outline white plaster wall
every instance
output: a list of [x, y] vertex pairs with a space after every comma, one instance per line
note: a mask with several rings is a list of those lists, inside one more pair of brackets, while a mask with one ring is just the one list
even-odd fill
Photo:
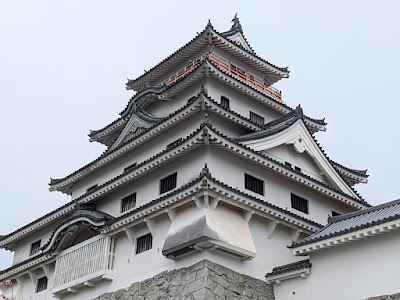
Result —
[[50, 267], [51, 273], [48, 277], [48, 284], [47, 289], [41, 292], [37, 293], [36, 292], [37, 279], [46, 276], [43, 270], [40, 268], [32, 272], [34, 275], [34, 282], [27, 274], [23, 278], [23, 283], [21, 297], [14, 300], [20, 300], [18, 299], [25, 300], [52, 300], [54, 299], [49, 291], [53, 285], [54, 273], [54, 264], [51, 269]]
[[[292, 211], [299, 215], [309, 218], [319, 223], [325, 224], [333, 209], [338, 212], [349, 212], [351, 208], [299, 184], [288, 180], [279, 175], [240, 158], [217, 148], [204, 146], [177, 159], [143, 176], [104, 196], [97, 201], [97, 209], [115, 216], [120, 215], [120, 202], [122, 198], [134, 192], [138, 193], [136, 208], [159, 197], [159, 180], [177, 171], [177, 188], [197, 178], [206, 161], [212, 175], [216, 178], [235, 188], [242, 190], [251, 195]], [[29, 236], [17, 245], [15, 254], [14, 263], [28, 259], [30, 244], [38, 239], [42, 239], [42, 246], [46, 243], [56, 223], [43, 229]], [[244, 189], [244, 172], [265, 181], [265, 195], [263, 196]], [[291, 192], [309, 200], [309, 215], [291, 209], [290, 196]]]
[[146, 111], [158, 117], [166, 117], [170, 114], [178, 110], [187, 104], [187, 102], [190, 98], [199, 94], [202, 85], [205, 84], [205, 79], [200, 79], [182, 90], [177, 94], [172, 97], [168, 100], [159, 100], [149, 105], [146, 109]]
[[39, 240], [41, 240], [41, 246], [45, 245], [49, 238], [53, 230], [56, 227], [57, 223], [53, 223], [41, 229], [29, 235], [17, 242], [16, 247], [14, 254], [13, 261], [13, 265], [21, 262], [29, 258], [30, 258], [30, 250], [31, 244]]
[[172, 128], [159, 134], [148, 141], [130, 151], [114, 161], [97, 170], [91, 174], [78, 181], [74, 186], [72, 197], [73, 200], [86, 192], [86, 189], [96, 184], [100, 185], [121, 174], [125, 168], [131, 165], [135, 162], [139, 164], [144, 161], [166, 149], [167, 145], [181, 137], [185, 138], [197, 129], [200, 125], [200, 123], [203, 119], [203, 115], [199, 113], [191, 117], [182, 121], [179, 125]]
[[282, 145], [277, 147], [263, 151], [268, 155], [274, 158], [279, 160], [283, 163], [287, 162], [291, 163], [293, 168], [296, 166], [301, 168], [304, 173], [318, 180], [326, 183], [332, 185], [325, 176], [322, 176], [322, 171], [317, 165], [313, 159], [305, 152], [299, 153], [294, 149], [293, 145]]
[[245, 63], [221, 49], [216, 47], [213, 47], [212, 51], [216, 54], [221, 57], [240, 68], [244, 70], [252, 75], [257, 77], [261, 79], [265, 76], [264, 75], [263, 73], [254, 69], [254, 68], [249, 65]]
[[[328, 216], [332, 215], [332, 210], [339, 212], [349, 212], [353, 209], [341, 203], [311, 189], [299, 183], [292, 181], [265, 168], [243, 159], [228, 152], [214, 147], [209, 150], [209, 168], [212, 176], [237, 189], [278, 206], [292, 211], [298, 215], [305, 217], [321, 224], [326, 224]], [[255, 193], [244, 188], [244, 179], [245, 173], [256, 177], [265, 181], [265, 195], [263, 196]], [[290, 192], [309, 200], [309, 215], [291, 208], [291, 203]]]
[[400, 265], [400, 257], [399, 253], [400, 245], [400, 231], [393, 231], [380, 235], [371, 237], [336, 247], [316, 252], [310, 254], [312, 265], [311, 274], [308, 280], [312, 289], [312, 299], [317, 300], [321, 299], [330, 300], [335, 300], [339, 299], [343, 300], [364, 299], [370, 297], [391, 294], [400, 292], [398, 273], [398, 268]]
[[[286, 246], [291, 243], [291, 230], [279, 224], [273, 235], [268, 239], [266, 232], [266, 220], [258, 216], [253, 216], [249, 223], [251, 234], [257, 254], [254, 259], [244, 262], [237, 258], [215, 251], [197, 251], [174, 260], [165, 258], [161, 252], [171, 222], [166, 213], [153, 219], [155, 226], [152, 233], [153, 237], [153, 246], [151, 250], [135, 255], [135, 249], [123, 231], [116, 235], [114, 270], [114, 279], [110, 281], [102, 281], [97, 283], [95, 288], [84, 287], [76, 294], [70, 293], [63, 295], [62, 299], [87, 300], [107, 292], [114, 291], [128, 286], [135, 282], [149, 278], [165, 270], [170, 270], [192, 265], [201, 260], [206, 259], [221, 264], [238, 272], [263, 280], [266, 272], [270, 272], [273, 266], [298, 260], [300, 259], [293, 256]], [[24, 300], [32, 299], [36, 300], [51, 299], [51, 290], [53, 282], [50, 278], [47, 291], [38, 294], [34, 294], [35, 287], [31, 280], [26, 275], [24, 283]], [[136, 237], [146, 234], [149, 230], [145, 223], [134, 226]], [[221, 210], [227, 210], [223, 206]]]
[[265, 118], [265, 123], [269, 122], [276, 119], [282, 115], [256, 100], [243, 93], [233, 89], [229, 86], [219, 81], [213, 80], [208, 80], [207, 85], [208, 95], [217, 102], [221, 103], [220, 102], [221, 96], [226, 96], [230, 101], [230, 109], [241, 115], [245, 117], [250, 118], [250, 110], [257, 114]]
[[232, 138], [240, 136], [246, 134], [251, 133], [252, 131], [233, 122], [216, 114], [212, 113], [209, 113], [209, 119], [212, 126], [218, 131], [227, 136]]
[[141, 206], [151, 201], [160, 197], [159, 190], [159, 180], [177, 171], [177, 189], [198, 177], [206, 161], [206, 152], [200, 148], [186, 155], [181, 157], [177, 160], [168, 163], [162, 167], [153, 171], [134, 181], [129, 183], [117, 190], [103, 197], [97, 201], [97, 209], [115, 216], [120, 214], [120, 202], [122, 198], [134, 192], [137, 192], [136, 200], [136, 207]]
[[[307, 278], [301, 278], [297, 277], [285, 281], [281, 284], [274, 284], [274, 290], [275, 300], [309, 300], [314, 299], [312, 296], [312, 290], [310, 287], [310, 281], [307, 276]], [[326, 286], [326, 292], [329, 292], [330, 288]], [[323, 297], [318, 300], [324, 299], [328, 298]], [[338, 299], [342, 300], [342, 298], [336, 298]], [[360, 298], [356, 300], [361, 300]]]

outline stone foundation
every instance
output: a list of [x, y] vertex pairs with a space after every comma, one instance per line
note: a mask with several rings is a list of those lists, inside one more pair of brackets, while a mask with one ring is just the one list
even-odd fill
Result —
[[189, 267], [170, 271], [166, 271], [159, 274], [152, 278], [139, 282], [133, 284], [128, 288], [105, 294], [92, 300], [153, 300], [186, 299], [190, 300], [211, 299], [239, 299], [248, 300], [252, 299], [263, 300], [275, 300], [272, 286], [261, 280], [255, 279], [246, 275], [240, 274], [222, 266], [213, 263], [207, 260], [204, 260]]

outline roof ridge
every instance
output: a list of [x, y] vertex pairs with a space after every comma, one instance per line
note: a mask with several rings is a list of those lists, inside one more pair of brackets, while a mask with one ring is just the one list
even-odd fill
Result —
[[[268, 160], [278, 164], [282, 166], [284, 168], [294, 172], [296, 171], [282, 163], [260, 152], [256, 151], [253, 149], [243, 144], [239, 141], [237, 141], [233, 138], [230, 138], [217, 130], [210, 124], [209, 128], [215, 132], [215, 133], [241, 147]], [[306, 177], [306, 178], [334, 191], [355, 201], [359, 203], [368, 206], [372, 206], [368, 203], [362, 198], [359, 199], [348, 194], [340, 190], [325, 183], [307, 175], [300, 172], [297, 172], [299, 174], [302, 176]]]
[[[153, 71], [171, 58], [175, 55], [182, 51], [197, 40], [200, 36], [208, 32], [212, 31], [218, 35], [222, 38], [227, 42], [237, 47], [258, 59], [264, 63], [282, 72], [289, 74], [288, 67], [279, 67], [264, 59], [258, 56], [254, 51], [249, 44], [250, 51], [239, 45], [231, 41], [225, 37], [213, 27], [210, 21], [207, 24], [207, 25], [203, 31], [199, 33], [187, 43], [171, 54], [147, 71], [138, 77], [134, 79], [128, 79], [127, 86], [129, 86], [138, 81], [142, 79], [148, 74]], [[246, 41], [248, 43], [244, 35], [242, 35]]]
[[380, 209], [392, 206], [398, 204], [400, 204], [400, 199], [397, 199], [392, 201], [373, 206], [363, 209], [349, 213], [341, 215], [329, 217], [328, 220], [328, 224], [331, 224], [347, 219], [357, 216], [363, 215]]
[[346, 170], [354, 173], [361, 176], [369, 177], [369, 175], [367, 173], [368, 169], [362, 170], [361, 170], [350, 168], [339, 163], [331, 159], [331, 162], [339, 167], [340, 167]]

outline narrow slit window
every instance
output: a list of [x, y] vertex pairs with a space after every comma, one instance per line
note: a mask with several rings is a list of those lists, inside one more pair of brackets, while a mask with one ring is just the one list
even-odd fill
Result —
[[96, 185], [93, 185], [88, 188], [87, 188], [86, 192], [89, 193], [94, 191], [98, 188], [98, 184], [94, 184]]
[[42, 277], [37, 280], [36, 291], [36, 293], [38, 293], [47, 289], [48, 281], [47, 277], [45, 276], [46, 277]]
[[183, 137], [179, 138], [174, 141], [170, 143], [166, 146], [166, 149], [170, 149], [175, 147], [177, 145], [182, 142], [182, 138]]
[[297, 195], [293, 194], [291, 194], [291, 207], [295, 209], [306, 214], [308, 214], [309, 213], [308, 200]]
[[249, 190], [261, 195], [264, 195], [264, 181], [262, 180], [245, 173], [245, 189]]
[[132, 164], [125, 168], [124, 168], [123, 172], [126, 173], [131, 171], [136, 168], [137, 164], [136, 162]]
[[31, 256], [38, 253], [40, 249], [41, 244], [41, 240], [39, 240], [31, 244], [30, 251], [30, 256]]
[[136, 206], [136, 192], [134, 193], [129, 195], [121, 199], [121, 213], [125, 212], [126, 211], [130, 210]]
[[261, 116], [251, 111], [250, 112], [250, 120], [255, 123], [261, 126], [264, 125], [265, 121], [264, 117]]
[[162, 194], [171, 190], [175, 188], [177, 183], [177, 174], [176, 172], [160, 180], [160, 194]]
[[230, 108], [230, 101], [227, 97], [223, 96], [221, 96], [221, 106], [228, 109]]
[[136, 241], [136, 254], [138, 254], [149, 250], [152, 248], [152, 244], [153, 240], [151, 233], [149, 233], [147, 234], [137, 238]]

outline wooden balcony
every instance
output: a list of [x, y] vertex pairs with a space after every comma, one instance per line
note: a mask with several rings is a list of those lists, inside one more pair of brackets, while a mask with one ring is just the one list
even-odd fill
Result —
[[56, 261], [52, 293], [57, 296], [61, 294], [69, 292], [73, 293], [77, 293], [79, 288], [86, 286], [92, 287], [95, 286], [96, 282], [102, 280], [113, 280], [113, 274], [112, 270], [114, 258], [114, 240], [110, 237], [100, 235], [69, 248], [61, 252], [57, 257]]

